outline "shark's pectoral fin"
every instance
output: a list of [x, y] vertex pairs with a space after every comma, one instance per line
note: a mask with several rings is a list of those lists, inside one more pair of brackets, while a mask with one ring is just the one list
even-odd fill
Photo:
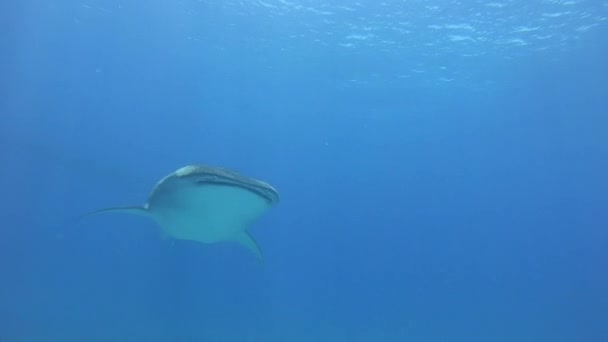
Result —
[[249, 249], [256, 257], [260, 262], [263, 262], [263, 256], [262, 252], [257, 243], [251, 236], [247, 231], [244, 231], [240, 233], [233, 239], [237, 242]]
[[149, 217], [150, 214], [146, 206], [140, 206], [133, 206], [113, 207], [96, 210], [85, 214], [80, 217], [83, 218], [93, 215], [103, 213], [122, 213], [138, 215]]

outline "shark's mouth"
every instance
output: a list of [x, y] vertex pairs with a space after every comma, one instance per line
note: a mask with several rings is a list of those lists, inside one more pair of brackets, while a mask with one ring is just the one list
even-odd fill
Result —
[[264, 188], [246, 184], [238, 183], [225, 179], [216, 179], [211, 182], [208, 178], [203, 180], [198, 180], [194, 183], [200, 186], [211, 186], [215, 185], [222, 186], [228, 186], [245, 190], [249, 191], [265, 199], [268, 204], [271, 204], [277, 201], [277, 195], [268, 190]]

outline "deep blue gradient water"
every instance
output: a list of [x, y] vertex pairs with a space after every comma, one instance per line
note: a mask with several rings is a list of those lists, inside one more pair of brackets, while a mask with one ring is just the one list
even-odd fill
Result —
[[[604, 0], [388, 1], [288, 0], [197, 1], [193, 0], [64, 0], [58, 1], [26, 0], [0, 4], [0, 342], [145, 341], [333, 342], [382, 341], [541, 341], [608, 342], [608, 40], [608, 3]], [[78, 215], [106, 206], [143, 203], [157, 180], [188, 163], [223, 166], [272, 183], [280, 193], [281, 203], [251, 228], [266, 257], [262, 267], [246, 249], [231, 243], [209, 245], [161, 239], [152, 220], [113, 214], [76, 221]]]

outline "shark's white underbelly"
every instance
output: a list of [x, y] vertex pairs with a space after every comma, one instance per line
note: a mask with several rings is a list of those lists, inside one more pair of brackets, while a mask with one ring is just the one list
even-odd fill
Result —
[[268, 203], [261, 197], [251, 192], [241, 188], [229, 186], [206, 185], [194, 188], [183, 189], [160, 202], [156, 202], [154, 207], [150, 208], [154, 217], [166, 235], [178, 239], [193, 240], [206, 243], [211, 243], [235, 238], [238, 234], [248, 229], [250, 225], [266, 211], [269, 207]]

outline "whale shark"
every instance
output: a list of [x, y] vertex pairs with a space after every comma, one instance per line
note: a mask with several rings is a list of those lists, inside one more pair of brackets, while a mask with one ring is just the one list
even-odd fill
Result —
[[152, 190], [146, 204], [104, 208], [87, 213], [86, 216], [102, 213], [122, 213], [140, 215], [150, 218], [156, 222], [163, 236], [179, 240], [189, 240], [209, 244], [225, 241], [235, 241], [250, 250], [259, 261], [263, 261], [263, 254], [258, 244], [248, 231], [252, 224], [279, 202], [279, 195], [275, 188], [263, 181], [248, 177], [226, 168], [201, 165], [189, 165], [179, 169], [160, 180]]

